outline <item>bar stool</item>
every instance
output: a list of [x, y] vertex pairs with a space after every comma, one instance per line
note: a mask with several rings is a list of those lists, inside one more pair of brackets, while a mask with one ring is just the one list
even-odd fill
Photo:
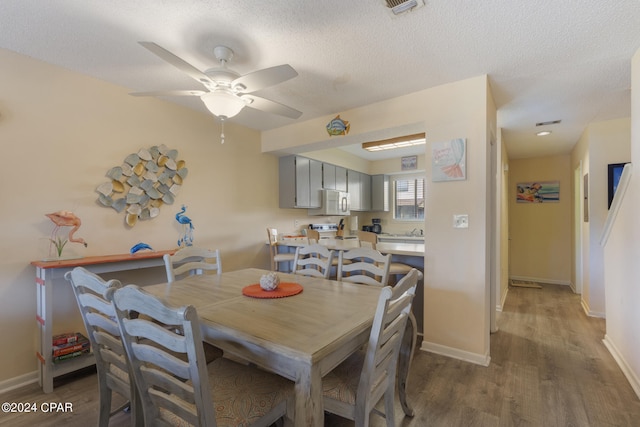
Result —
[[287, 263], [287, 268], [286, 272], [291, 272], [291, 265], [294, 261], [295, 255], [294, 253], [278, 253], [278, 232], [276, 228], [267, 228], [267, 232], [269, 241], [269, 248], [271, 260], [271, 271], [279, 271], [279, 263]]

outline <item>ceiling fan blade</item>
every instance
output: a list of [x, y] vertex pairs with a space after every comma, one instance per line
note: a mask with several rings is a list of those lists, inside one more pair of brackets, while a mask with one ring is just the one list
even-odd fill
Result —
[[283, 64], [283, 65], [271, 67], [250, 73], [237, 78], [232, 82], [231, 86], [240, 93], [251, 93], [264, 88], [284, 82], [297, 76], [298, 74], [289, 64]]
[[207, 83], [216, 85], [208, 76], [193, 66], [177, 56], [153, 42], [138, 42], [144, 47], [164, 60], [173, 65], [194, 79], [203, 84]]
[[206, 91], [196, 90], [167, 90], [165, 91], [157, 91], [141, 92], [137, 92], [129, 93], [129, 95], [136, 96], [201, 96], [207, 93]]
[[255, 109], [283, 116], [290, 118], [295, 119], [299, 118], [303, 113], [299, 111], [287, 106], [271, 100], [253, 95], [242, 95], [240, 98], [252, 100], [247, 106]]

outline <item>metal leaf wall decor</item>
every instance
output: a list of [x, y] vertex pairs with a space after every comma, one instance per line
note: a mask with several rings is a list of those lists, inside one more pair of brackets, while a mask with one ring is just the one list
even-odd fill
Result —
[[125, 212], [125, 223], [132, 228], [140, 220], [149, 220], [159, 215], [160, 207], [164, 204], [172, 205], [188, 173], [184, 160], [178, 160], [178, 150], [170, 149], [163, 145], [140, 149], [137, 153], [133, 153], [127, 156], [121, 165], [112, 168], [105, 174], [110, 180], [99, 185], [96, 190], [99, 194], [98, 201], [102, 206], [110, 207], [119, 212]]

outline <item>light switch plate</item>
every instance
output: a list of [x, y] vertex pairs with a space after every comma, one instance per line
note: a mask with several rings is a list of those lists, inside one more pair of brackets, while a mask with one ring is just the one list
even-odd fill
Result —
[[469, 219], [467, 214], [454, 214], [453, 217], [453, 227], [456, 228], [468, 228], [469, 224]]

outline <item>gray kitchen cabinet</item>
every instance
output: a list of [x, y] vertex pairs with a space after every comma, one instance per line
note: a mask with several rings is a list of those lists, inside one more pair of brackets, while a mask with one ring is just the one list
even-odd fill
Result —
[[348, 185], [347, 187], [350, 199], [350, 207], [351, 211], [362, 211], [361, 202], [361, 191], [360, 172], [348, 170], [347, 175], [347, 179]]
[[371, 194], [371, 211], [380, 212], [388, 212], [390, 208], [389, 203], [390, 197], [389, 176], [380, 174], [371, 176], [371, 183], [372, 187]]
[[321, 207], [322, 169], [322, 163], [318, 161], [299, 156], [287, 156], [279, 158], [279, 204], [280, 208], [316, 208]]
[[323, 163], [322, 168], [323, 166], [323, 189], [329, 189], [336, 190], [336, 166], [328, 163]]
[[347, 192], [347, 170], [346, 168], [327, 163], [323, 163], [323, 188], [330, 189]]
[[371, 176], [367, 174], [362, 173], [360, 174], [361, 184], [361, 211], [370, 211], [372, 207], [372, 181]]
[[347, 190], [350, 196], [351, 208], [352, 211], [367, 211], [371, 209], [371, 177], [367, 174], [351, 170], [348, 170], [347, 175]]
[[335, 182], [336, 190], [346, 192], [347, 190], [347, 169], [343, 167], [337, 166], [335, 166], [335, 177], [336, 175]]

